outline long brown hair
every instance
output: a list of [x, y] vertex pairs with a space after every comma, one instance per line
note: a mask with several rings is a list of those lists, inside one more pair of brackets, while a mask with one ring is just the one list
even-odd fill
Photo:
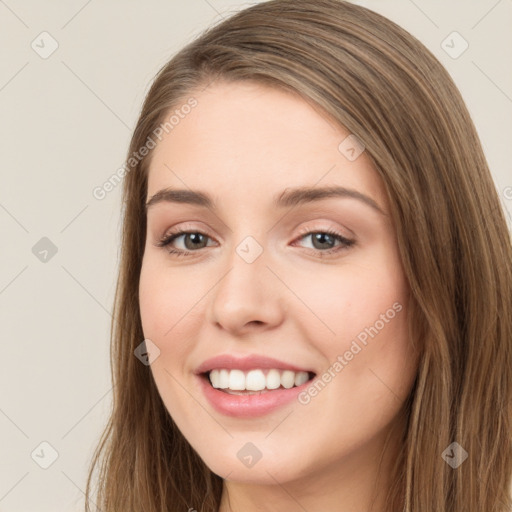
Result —
[[[181, 434], [163, 405], [148, 366], [142, 365], [133, 352], [143, 339], [138, 300], [138, 286], [146, 234], [145, 205], [150, 154], [140, 159], [140, 148], [147, 146], [169, 114], [215, 80], [251, 80], [298, 93], [362, 141], [389, 196], [402, 262], [412, 297], [409, 317], [411, 341], [420, 347], [419, 371], [407, 404], [402, 451], [393, 468], [393, 484], [388, 491], [387, 512], [466, 512], [511, 510], [510, 488], [512, 473], [512, 247], [503, 212], [476, 130], [461, 96], [446, 70], [418, 40], [388, 19], [362, 7], [338, 0], [273, 0], [245, 9], [212, 27], [177, 53], [158, 73], [146, 97], [129, 149], [123, 193], [123, 223], [121, 257], [111, 332], [111, 360], [114, 397], [111, 416], [91, 462], [86, 493], [86, 511], [91, 510], [93, 471], [98, 467], [96, 501], [102, 512], [172, 512], [193, 508], [200, 512], [218, 512], [223, 479], [211, 472]], [[445, 460], [467, 451], [467, 459], [455, 468]]]

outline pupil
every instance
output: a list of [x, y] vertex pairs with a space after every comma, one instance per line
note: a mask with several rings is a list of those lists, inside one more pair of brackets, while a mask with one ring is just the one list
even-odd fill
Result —
[[[203, 235], [199, 233], [192, 233], [188, 235], [188, 237], [185, 237], [185, 245], [188, 249], [196, 247], [197, 249], [197, 243], [201, 243], [201, 239]], [[189, 236], [192, 244], [192, 247], [187, 247], [187, 241], [188, 238]]]
[[332, 241], [332, 237], [329, 234], [325, 233], [318, 233], [313, 236], [314, 243], [315, 242], [320, 242], [320, 244], [326, 244], [325, 239], [331, 240], [327, 242], [327, 247], [318, 247], [321, 248], [331, 248]]

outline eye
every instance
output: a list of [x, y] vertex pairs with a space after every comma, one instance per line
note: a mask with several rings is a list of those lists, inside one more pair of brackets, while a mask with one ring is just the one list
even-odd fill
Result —
[[184, 249], [169, 248], [168, 252], [172, 254], [181, 255], [187, 255], [199, 249], [201, 249], [207, 246], [205, 243], [209, 236], [199, 231], [189, 231], [181, 230], [170, 234], [169, 234], [155, 244], [159, 247], [166, 247], [176, 240], [183, 237]]
[[[200, 231], [193, 231], [178, 230], [178, 231], [169, 233], [154, 245], [161, 247], [165, 247], [172, 246], [168, 250], [169, 253], [177, 256], [187, 256], [195, 252], [208, 246], [208, 240], [212, 238]], [[322, 257], [325, 255], [329, 255], [348, 248], [355, 244], [355, 241], [347, 238], [334, 230], [327, 229], [323, 230], [305, 230], [301, 232], [301, 236], [296, 240], [302, 240], [310, 237], [312, 242], [312, 248], [305, 248]], [[182, 238], [181, 242], [184, 244], [184, 248], [177, 248], [170, 245], [180, 239]]]
[[[304, 230], [298, 240], [303, 240], [309, 237], [311, 241], [313, 251], [322, 256], [325, 254], [329, 255], [348, 248], [355, 244], [355, 241], [347, 238], [335, 231], [330, 229], [326, 229], [322, 230]], [[338, 246], [335, 242], [339, 242]]]

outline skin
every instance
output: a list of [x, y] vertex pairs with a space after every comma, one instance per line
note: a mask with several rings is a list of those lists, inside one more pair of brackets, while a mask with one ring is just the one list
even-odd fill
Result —
[[[147, 199], [166, 187], [199, 190], [212, 196], [216, 209], [169, 202], [156, 203], [148, 209], [146, 245], [140, 279], [140, 309], [144, 335], [159, 347], [160, 354], [150, 367], [165, 406], [184, 436], [212, 471], [225, 479], [220, 512], [319, 510], [342, 512], [381, 511], [390, 465], [401, 446], [393, 437], [383, 459], [382, 477], [377, 481], [377, 467], [386, 437], [412, 387], [417, 370], [417, 355], [413, 353], [406, 329], [408, 287], [399, 258], [396, 238], [383, 185], [366, 152], [351, 162], [337, 147], [350, 134], [297, 95], [251, 82], [217, 83], [194, 95], [199, 104], [156, 145], [151, 158]], [[250, 419], [228, 417], [217, 412], [206, 399], [193, 372], [202, 361], [224, 352], [236, 355], [261, 354], [314, 370], [318, 378], [345, 352], [364, 329], [375, 324], [397, 302], [401, 309], [354, 357], [307, 405], [294, 401], [266, 415]], [[333, 197], [282, 209], [271, 207], [272, 198], [292, 186], [324, 187], [329, 184], [351, 188], [372, 198], [385, 213], [381, 213], [356, 198]], [[236, 247], [249, 235], [264, 249], [261, 255], [250, 265], [236, 253]], [[329, 255], [322, 254], [331, 247], [340, 249], [341, 243], [330, 237], [320, 243], [300, 230], [321, 234], [330, 228], [356, 243]], [[256, 464], [248, 469], [236, 455], [247, 442], [253, 443], [263, 455]], [[154, 245], [176, 227], [207, 235], [201, 239], [182, 236], [165, 248]], [[169, 254], [169, 248], [194, 251], [189, 257]]]

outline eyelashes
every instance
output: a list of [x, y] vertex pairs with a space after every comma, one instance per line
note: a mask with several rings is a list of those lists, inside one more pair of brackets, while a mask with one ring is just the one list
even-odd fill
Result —
[[[205, 238], [211, 238], [204, 233], [199, 231], [194, 231], [180, 230], [174, 233], [171, 233], [162, 239], [156, 244], [158, 247], [162, 247], [167, 248], [173, 241], [182, 236], [191, 235], [198, 235]], [[177, 255], [188, 255], [192, 252], [197, 252], [197, 250], [192, 250], [194, 251], [172, 248], [167, 249], [169, 253]]]
[[[312, 241], [314, 240], [323, 243], [325, 238], [335, 241], [339, 241], [340, 245], [324, 250], [314, 248], [311, 250], [325, 254], [334, 254], [341, 250], [347, 249], [355, 244], [355, 240], [346, 238], [340, 233], [331, 229], [316, 229], [314, 230], [306, 228], [300, 231], [300, 236], [295, 240], [302, 240], [310, 236]], [[319, 237], [313, 237], [311, 235], [322, 235]]]
[[[347, 238], [335, 231], [330, 229], [325, 229], [307, 230], [301, 232], [299, 237], [294, 240], [293, 245], [298, 241], [311, 237], [312, 245], [317, 242], [321, 244], [338, 243], [340, 244], [333, 247], [323, 248], [304, 248], [310, 253], [320, 257], [330, 256], [345, 250], [355, 245], [355, 240]], [[182, 230], [172, 232], [165, 236], [153, 245], [161, 248], [165, 248], [167, 252], [173, 256], [190, 256], [209, 246], [201, 247], [197, 249], [178, 249], [172, 246], [173, 242], [182, 237], [186, 238], [191, 235], [190, 241], [198, 241], [202, 242], [211, 238], [206, 234], [197, 230]]]

